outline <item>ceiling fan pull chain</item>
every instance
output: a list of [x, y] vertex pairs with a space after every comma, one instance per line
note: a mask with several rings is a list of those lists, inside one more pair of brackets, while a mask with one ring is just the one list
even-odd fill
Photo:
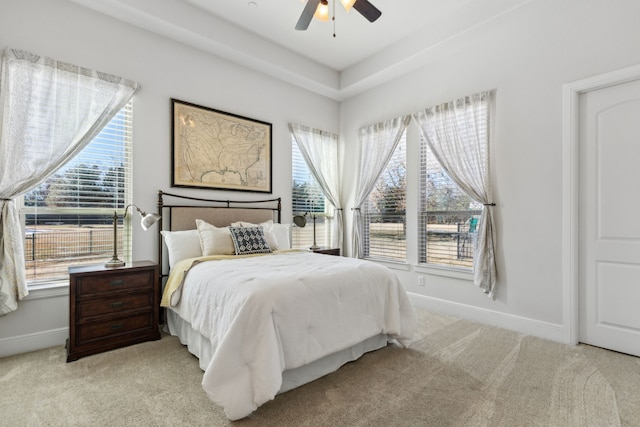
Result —
[[336, 27], [335, 10], [336, 0], [334, 0], [333, 3], [333, 18], [332, 16], [333, 24], [333, 36], [335, 39], [336, 35]]

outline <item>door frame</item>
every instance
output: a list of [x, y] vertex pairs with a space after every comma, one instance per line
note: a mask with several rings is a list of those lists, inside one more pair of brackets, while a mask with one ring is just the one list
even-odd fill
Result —
[[579, 198], [578, 194], [579, 186], [578, 178], [579, 174], [579, 119], [580, 113], [579, 106], [580, 96], [588, 92], [640, 79], [640, 64], [565, 84], [563, 88], [562, 185], [562, 248], [563, 342], [572, 345], [579, 344], [579, 261], [578, 257], [579, 243]]

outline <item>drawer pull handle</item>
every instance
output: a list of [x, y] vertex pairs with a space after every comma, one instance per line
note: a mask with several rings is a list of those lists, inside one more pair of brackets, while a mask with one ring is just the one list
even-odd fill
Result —
[[120, 324], [115, 324], [111, 325], [111, 330], [113, 331], [121, 329], [125, 326], [124, 325], [123, 323], [118, 323]]
[[118, 279], [120, 280], [112, 280], [110, 284], [110, 285], [114, 287], [116, 286], [120, 286], [124, 285], [125, 281], [122, 279]]
[[112, 309], [121, 308], [124, 306], [124, 303], [121, 301], [117, 302], [114, 302], [110, 304]]

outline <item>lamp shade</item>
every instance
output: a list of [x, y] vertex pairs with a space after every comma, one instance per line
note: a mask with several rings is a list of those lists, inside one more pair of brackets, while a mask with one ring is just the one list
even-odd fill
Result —
[[161, 217], [160, 215], [153, 213], [148, 213], [150, 214], [146, 214], [142, 215], [141, 224], [141, 226], [145, 231], [159, 220]]
[[306, 214], [304, 215], [296, 215], [293, 217], [293, 221], [295, 225], [302, 228], [306, 226]]

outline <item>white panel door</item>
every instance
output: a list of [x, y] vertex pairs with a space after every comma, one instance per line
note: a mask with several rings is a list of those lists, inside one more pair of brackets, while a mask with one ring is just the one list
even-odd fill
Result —
[[580, 97], [579, 218], [579, 341], [617, 351], [640, 356], [640, 80], [583, 93]]

